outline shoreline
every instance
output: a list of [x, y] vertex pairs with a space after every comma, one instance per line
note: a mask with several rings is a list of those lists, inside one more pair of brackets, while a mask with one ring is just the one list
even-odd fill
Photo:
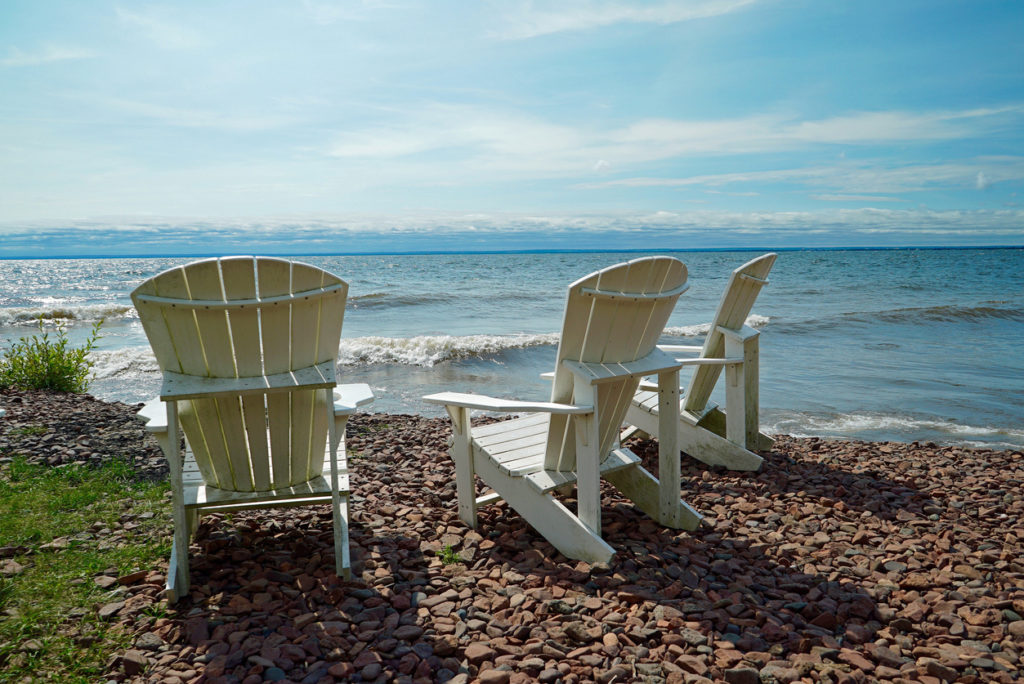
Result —
[[[670, 531], [650, 521], [604, 484], [603, 535], [619, 552], [608, 567], [565, 560], [504, 503], [481, 508], [479, 529], [465, 529], [455, 513], [453, 468], [447, 455], [448, 419], [364, 413], [352, 418], [347, 436], [353, 487], [351, 507], [354, 582], [341, 582], [330, 572], [332, 545], [328, 506], [205, 517], [192, 544], [193, 592], [151, 625], [142, 610], [159, 601], [166, 561], [123, 589], [120, 606], [108, 616], [135, 637], [136, 647], [111, 664], [110, 678], [126, 681], [258, 681], [279, 673], [288, 681], [512, 681], [800, 681], [1016, 681], [1024, 646], [1024, 452], [915, 444], [780, 436], [759, 473], [730, 473], [683, 458], [683, 498], [708, 518], [696, 533]], [[160, 452], [132, 416], [135, 407], [81, 396], [1, 390], [0, 447], [28, 450], [52, 465], [127, 453], [145, 477], [163, 477]], [[656, 474], [656, 442], [633, 439], [628, 444]], [[13, 435], [11, 429], [29, 424], [50, 426], [44, 435]], [[438, 555], [446, 545], [456, 550], [460, 561], [446, 566]]]

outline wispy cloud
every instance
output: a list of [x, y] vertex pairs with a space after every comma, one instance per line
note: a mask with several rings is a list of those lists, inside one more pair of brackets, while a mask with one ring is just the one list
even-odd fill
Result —
[[162, 12], [156, 9], [151, 9], [147, 11], [135, 11], [117, 8], [116, 12], [120, 22], [131, 29], [139, 31], [158, 46], [168, 49], [177, 50], [188, 50], [196, 48], [202, 45], [203, 41], [199, 32], [192, 28], [167, 16]]
[[953, 187], [966, 188], [977, 187], [979, 174], [987, 184], [1004, 181], [1024, 180], [1024, 157], [1002, 157], [998, 158], [982, 158], [964, 162], [937, 164], [909, 164], [898, 167], [890, 167], [883, 161], [749, 172], [701, 175], [675, 178], [635, 177], [588, 184], [584, 187], [597, 188], [614, 186], [633, 187], [671, 187], [694, 186], [718, 187], [745, 184], [794, 183], [814, 188], [833, 190], [847, 194], [900, 193], [924, 191], [940, 187]]
[[610, 141], [639, 151], [646, 150], [645, 156], [652, 158], [665, 158], [689, 154], [740, 154], [798, 148], [818, 144], [869, 145], [900, 142], [909, 143], [973, 138], [1019, 121], [1024, 113], [1024, 106], [1017, 105], [1005, 108], [927, 112], [886, 111], [880, 112], [858, 112], [816, 120], [795, 120], [787, 117], [762, 115], [742, 118], [701, 121], [670, 119], [646, 119], [609, 134]]
[[[803, 120], [774, 116], [758, 116], [717, 121], [694, 121], [675, 119], [645, 119], [619, 128], [603, 129], [590, 125], [556, 123], [527, 113], [476, 106], [430, 103], [391, 113], [391, 119], [368, 128], [347, 130], [330, 140], [324, 151], [331, 157], [386, 161], [396, 166], [430, 153], [435, 169], [527, 177], [553, 177], [605, 175], [611, 170], [625, 174], [648, 163], [674, 159], [700, 158], [811, 149], [824, 145], [883, 146], [981, 138], [1000, 127], [1021, 123], [1024, 106], [939, 112], [857, 112], [818, 120]], [[987, 183], [1019, 177], [1021, 162], [993, 161], [967, 168], [963, 164], [911, 165], [899, 170], [862, 167], [844, 161], [833, 166], [710, 176], [667, 178], [634, 177], [608, 181], [594, 187], [703, 185], [712, 187], [744, 182], [803, 182], [819, 188], [857, 194], [870, 194], [922, 188], [937, 182], [974, 183], [979, 171], [984, 171]]]
[[317, 24], [327, 25], [342, 21], [366, 20], [371, 10], [400, 7], [400, 4], [387, 0], [301, 0], [302, 8]]
[[862, 195], [840, 194], [823, 194], [819, 195], [811, 195], [812, 199], [823, 201], [846, 202], [867, 202], [871, 203], [886, 202], [903, 202], [908, 201], [901, 198], [877, 195]]
[[73, 60], [89, 59], [95, 57], [96, 53], [92, 50], [66, 46], [46, 45], [35, 52], [27, 52], [15, 47], [10, 48], [7, 57], [0, 59], [0, 66], [7, 67], [24, 67]]
[[107, 107], [126, 114], [144, 117], [172, 127], [222, 130], [242, 132], [261, 131], [284, 127], [295, 123], [299, 120], [296, 115], [289, 115], [269, 113], [252, 113], [248, 112], [236, 113], [223, 110], [206, 110], [119, 99], [103, 100]]
[[647, 23], [664, 25], [728, 14], [755, 4], [756, 0], [690, 0], [685, 2], [637, 3], [577, 0], [573, 2], [552, 3], [552, 9], [537, 9], [532, 2], [523, 2], [506, 12], [498, 36], [507, 39], [524, 39], [569, 31], [582, 31], [622, 23]]

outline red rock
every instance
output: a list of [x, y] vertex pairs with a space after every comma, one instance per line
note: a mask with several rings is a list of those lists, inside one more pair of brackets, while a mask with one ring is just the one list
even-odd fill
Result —
[[486, 661], [493, 661], [497, 654], [497, 652], [487, 644], [480, 642], [475, 642], [466, 647], [464, 654], [467, 660], [472, 664], [477, 665]]
[[132, 585], [145, 579], [148, 574], [148, 570], [141, 570], [117, 578], [117, 583], [124, 585]]
[[760, 684], [758, 670], [747, 667], [742, 668], [735, 668], [724, 670], [724, 680], [729, 684]]
[[127, 651], [121, 658], [122, 662], [122, 667], [126, 675], [130, 677], [135, 676], [142, 673], [149, 664], [149, 659], [145, 654], [140, 651], [132, 649]]
[[106, 619], [118, 614], [125, 606], [125, 601], [116, 601], [102, 606], [98, 611], [98, 616], [102, 619]]
[[502, 670], [490, 669], [479, 673], [478, 676], [480, 684], [509, 684], [511, 677], [511, 672]]
[[346, 662], [338, 662], [329, 667], [327, 671], [330, 675], [340, 679], [346, 679], [355, 674], [356, 670], [352, 663]]
[[840, 651], [839, 660], [846, 663], [859, 670], [867, 672], [872, 672], [875, 668], [875, 664], [856, 651], [844, 648]]

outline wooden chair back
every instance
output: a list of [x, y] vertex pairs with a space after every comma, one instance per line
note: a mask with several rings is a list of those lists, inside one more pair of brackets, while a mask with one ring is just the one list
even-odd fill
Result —
[[[762, 288], [767, 282], [767, 276], [776, 259], [777, 254], [769, 253], [756, 258], [735, 269], [730, 276], [703, 346], [701, 358], [724, 358], [725, 340], [719, 328], [739, 331], [743, 327]], [[682, 408], [686, 411], [700, 412], [704, 410], [722, 370], [721, 365], [698, 365], [691, 380], [686, 389]]]
[[[323, 364], [330, 370], [328, 386], [332, 387], [348, 287], [342, 279], [316, 267], [280, 259], [256, 257], [232, 257], [200, 261], [168, 270], [143, 282], [131, 295], [162, 372], [195, 378], [256, 378], [286, 374]], [[269, 380], [265, 390], [176, 400], [181, 425], [206, 485], [232, 491], [264, 491], [302, 484], [322, 474], [330, 411], [330, 392], [323, 389], [293, 388], [276, 391]]]
[[[677, 259], [669, 257], [645, 257], [606, 268], [578, 280], [569, 286], [558, 350], [551, 398], [552, 402], [573, 403], [574, 376], [562, 361], [570, 360], [588, 363], [628, 363], [647, 356], [654, 350], [679, 296], [685, 289], [687, 274], [686, 266]], [[600, 440], [597, 452], [603, 462], [617, 441], [620, 426], [637, 387], [640, 378], [628, 378], [600, 384], [596, 393]], [[553, 415], [550, 420], [544, 470], [573, 471], [576, 464], [576, 442], [573, 420], [569, 416]]]

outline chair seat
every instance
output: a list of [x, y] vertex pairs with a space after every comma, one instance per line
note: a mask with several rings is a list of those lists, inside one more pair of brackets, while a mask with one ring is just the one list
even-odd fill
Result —
[[547, 440], [549, 414], [532, 414], [525, 417], [491, 424], [473, 429], [473, 442], [483, 452], [506, 474], [515, 477], [525, 476], [542, 468]]
[[[504, 473], [512, 477], [523, 477], [539, 494], [576, 483], [577, 476], [574, 471], [543, 470], [543, 466], [550, 415], [546, 414], [533, 414], [526, 417], [495, 423], [474, 429], [473, 442], [478, 454], [487, 457]], [[601, 475], [641, 463], [640, 459], [628, 449], [618, 448], [612, 450], [601, 466]]]
[[[221, 489], [206, 485], [191, 450], [186, 454], [182, 475], [185, 494], [185, 507], [190, 508], [217, 509], [229, 508], [236, 509], [265, 506], [271, 500], [276, 505], [303, 505], [321, 500], [330, 500], [331, 495], [330, 474], [331, 470], [330, 453], [328, 449], [324, 456], [323, 475], [293, 486], [263, 491], [254, 491], [250, 492]], [[339, 489], [343, 495], [349, 491], [349, 476], [347, 468], [347, 461], [339, 446], [338, 463], [339, 473], [338, 477]], [[253, 503], [249, 506], [245, 505], [246, 500]]]

